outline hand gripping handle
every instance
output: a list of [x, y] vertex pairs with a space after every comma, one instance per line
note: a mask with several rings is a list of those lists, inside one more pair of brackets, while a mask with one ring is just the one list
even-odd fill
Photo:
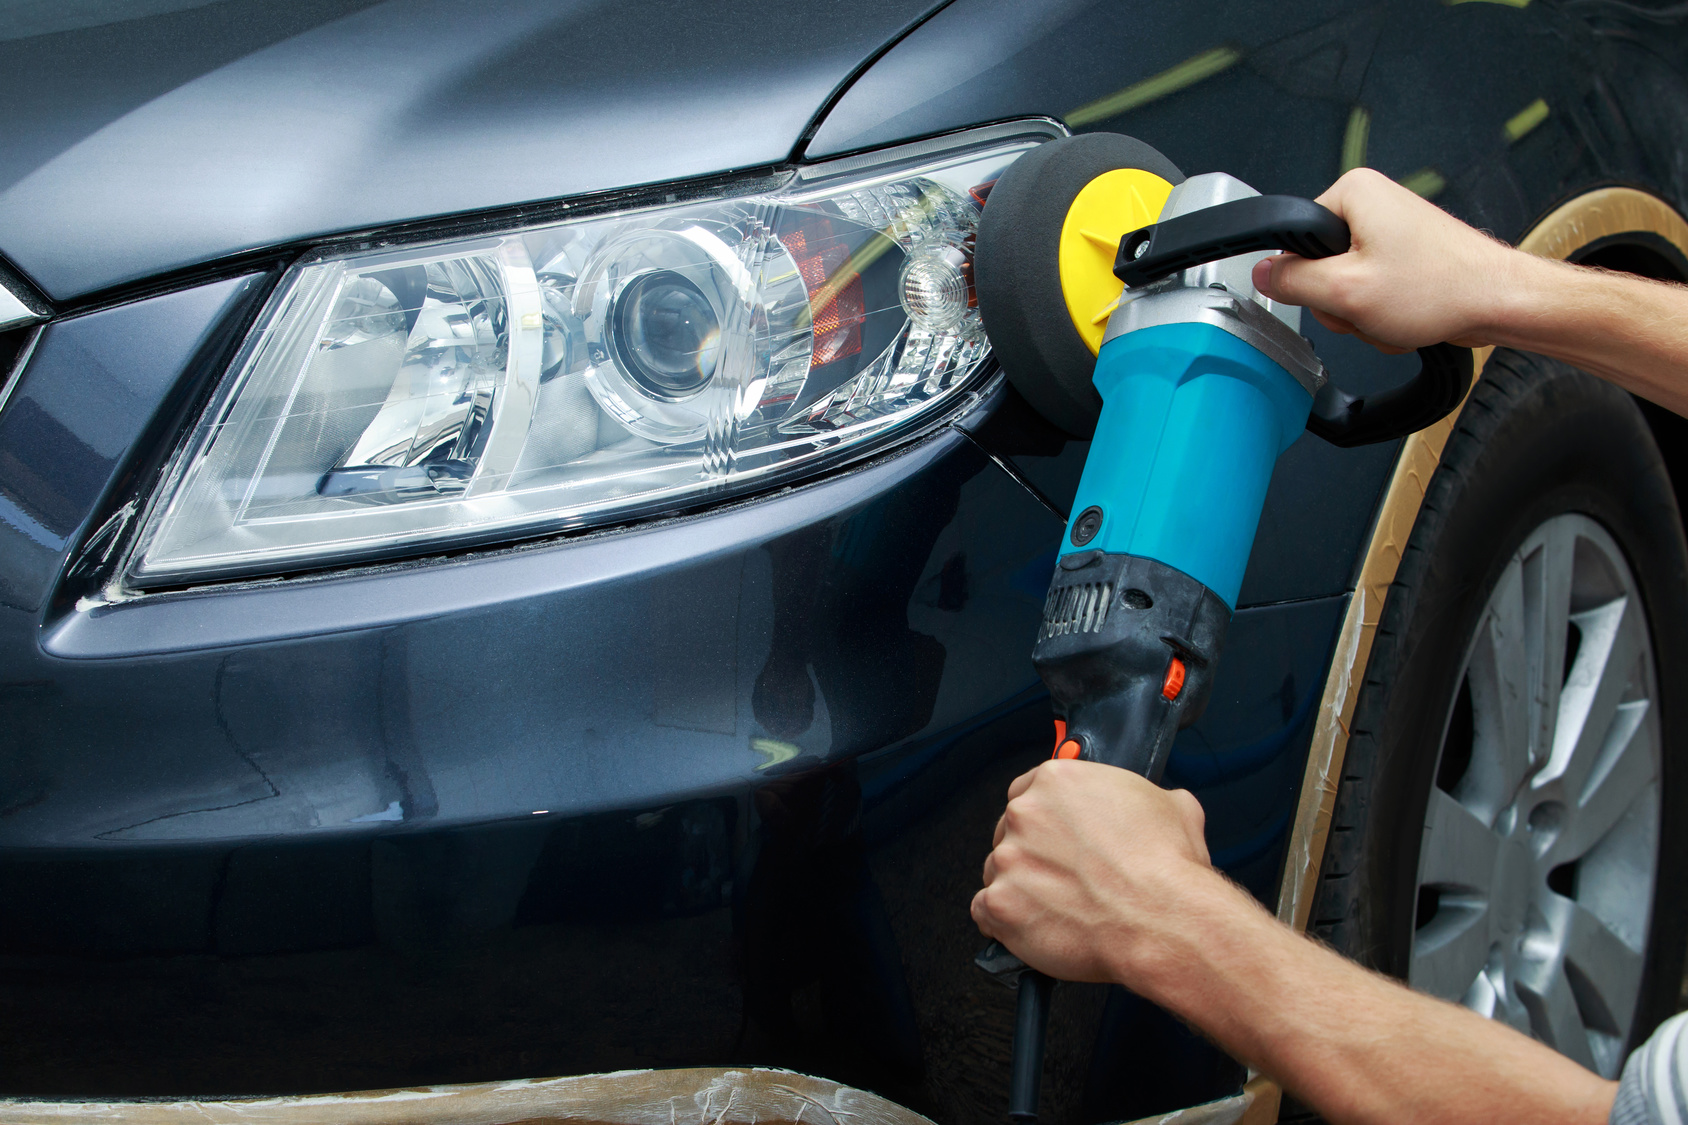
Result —
[[1121, 239], [1113, 272], [1129, 287], [1140, 287], [1198, 265], [1254, 251], [1286, 250], [1307, 258], [1325, 258], [1346, 252], [1350, 246], [1350, 231], [1345, 221], [1319, 203], [1298, 197], [1274, 195], [1249, 197], [1196, 210], [1129, 233]]
[[[1187, 213], [1127, 234], [1121, 241], [1115, 267], [1116, 276], [1133, 288], [1146, 285], [1188, 268], [1244, 253], [1277, 249], [1316, 259], [1345, 253], [1352, 242], [1347, 222], [1315, 201], [1289, 196], [1254, 196]], [[1353, 395], [1328, 382], [1316, 396], [1306, 428], [1329, 443], [1346, 448], [1393, 440], [1437, 422], [1462, 403], [1474, 375], [1470, 350], [1443, 343], [1417, 349], [1422, 369], [1404, 384], [1372, 395]]]

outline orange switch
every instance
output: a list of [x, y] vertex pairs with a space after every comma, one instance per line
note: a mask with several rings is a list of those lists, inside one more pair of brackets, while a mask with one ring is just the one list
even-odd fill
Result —
[[1055, 759], [1066, 760], [1071, 760], [1079, 758], [1082, 752], [1082, 746], [1077, 740], [1068, 739], [1059, 745], [1055, 754]]
[[1175, 700], [1181, 692], [1186, 676], [1186, 667], [1181, 659], [1175, 656], [1170, 661], [1163, 681], [1162, 692], [1163, 697], [1170, 701]]

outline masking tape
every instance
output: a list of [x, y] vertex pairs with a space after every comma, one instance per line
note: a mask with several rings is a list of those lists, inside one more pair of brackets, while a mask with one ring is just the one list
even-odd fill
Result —
[[1629, 187], [1608, 187], [1591, 192], [1565, 203], [1545, 217], [1520, 243], [1520, 249], [1543, 257], [1567, 258], [1581, 248], [1605, 237], [1632, 232], [1649, 232], [1661, 236], [1688, 255], [1688, 223], [1668, 204], [1654, 196]]
[[[1439, 422], [1406, 438], [1391, 480], [1361, 570], [1359, 581], [1346, 610], [1317, 714], [1280, 889], [1277, 917], [1300, 931], [1306, 929], [1326, 845], [1353, 714], [1381, 613], [1442, 450], [1458, 419], [1458, 409]], [[1473, 355], [1478, 376], [1492, 349], [1482, 348]]]
[[[1406, 439], [1379, 513], [1354, 595], [1345, 614], [1316, 720], [1278, 902], [1278, 918], [1305, 931], [1322, 862], [1354, 708], [1381, 613], [1429, 483], [1459, 416], [1457, 411], [1439, 423]], [[1593, 191], [1570, 201], [1550, 213], [1519, 243], [1522, 250], [1544, 257], [1563, 258], [1603, 237], [1646, 231], [1663, 237], [1688, 255], [1688, 223], [1664, 201], [1632, 188], [1612, 187]], [[1486, 347], [1474, 353], [1478, 375], [1492, 350]]]

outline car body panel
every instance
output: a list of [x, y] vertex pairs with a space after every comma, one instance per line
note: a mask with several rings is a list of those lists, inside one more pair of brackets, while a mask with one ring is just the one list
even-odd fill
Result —
[[793, 5], [773, 15], [757, 0], [698, 5], [672, 0], [630, 6], [585, 0], [504, 0], [467, 6], [439, 0], [327, 0], [294, 6], [239, 0], [138, 12], [135, 18], [32, 34], [68, 21], [43, 9], [0, 37], [0, 103], [8, 106], [8, 143], [0, 148], [0, 253], [59, 301], [204, 262], [338, 232], [778, 163], [787, 159], [821, 106], [875, 52], [929, 12], [935, 0], [874, 0], [852, 5], [847, 20], [825, 5]]
[[33, 648], [52, 593], [73, 550], [83, 541], [112, 488], [135, 463], [151, 427], [194, 379], [196, 366], [223, 361], [257, 299], [268, 289], [263, 275], [248, 275], [55, 322], [42, 329], [0, 412], [0, 558], [4, 569], [0, 614], [0, 627], [12, 644]]
[[[1688, 129], [1668, 108], [1688, 102], [1688, 77], [1679, 52], [1683, 14], [1603, 0], [1573, 5], [1346, 3], [1330, 0], [1286, 6], [1231, 0], [1204, 6], [1199, 19], [1178, 6], [1069, 0], [1032, 9], [1003, 0], [957, 0], [897, 43], [848, 89], [817, 129], [804, 154], [808, 160], [988, 120], [1045, 114], [1075, 128], [1122, 131], [1156, 146], [1187, 173], [1224, 170], [1265, 192], [1316, 195], [1345, 168], [1345, 144], [1360, 161], [1399, 178], [1430, 168], [1445, 181], [1435, 201], [1459, 216], [1514, 242], [1537, 217], [1581, 185], [1615, 177], [1651, 185], [1665, 199], [1682, 200], [1688, 176], [1679, 155]], [[1356, 107], [1364, 111], [1363, 136], [1349, 142]], [[1540, 98], [1546, 115], [1519, 115]]]
[[[947, 1124], [999, 1118], [1014, 997], [971, 964], [981, 940], [965, 913], [1008, 780], [1049, 753], [1050, 711], [1028, 660], [1054, 553], [1088, 445], [1062, 437], [989, 373], [948, 421], [849, 469], [680, 517], [450, 556], [106, 601], [94, 580], [133, 531], [125, 522], [239, 337], [272, 276], [157, 279], [263, 246], [281, 261], [322, 233], [561, 195], [781, 163], [853, 70], [888, 47], [819, 124], [808, 157], [1030, 113], [1062, 115], [1228, 44], [1238, 57], [1210, 76], [1086, 125], [1133, 132], [1193, 172], [1224, 167], [1268, 190], [1316, 191], [1336, 174], [1355, 105], [1369, 106], [1372, 153], [1396, 175], [1435, 163], [1453, 208], [1513, 237], [1546, 201], [1606, 176], [1670, 188], [1681, 171], [1660, 161], [1678, 125], [1638, 123], [1626, 148], [1616, 127], [1643, 81], [1676, 98], [1675, 70], [1637, 56], [1624, 5], [1591, 3], [1583, 16], [1503, 5], [1016, 5], [958, 0], [893, 45], [926, 8], [805, 9], [756, 65], [720, 62], [755, 23], [747, 1], [710, 26], [645, 10], [511, 6], [497, 21], [443, 13], [434, 28], [469, 28], [455, 58], [336, 120], [357, 35], [392, 32], [379, 57], [427, 36], [419, 0], [263, 15], [243, 2], [197, 8], [160, 0], [158, 20], [235, 20], [141, 84], [119, 67], [60, 131], [21, 132], [0, 237], [33, 247], [25, 266], [59, 298], [135, 283], [135, 298], [45, 328], [0, 426], [0, 895], [0, 1022], [13, 1046], [0, 1061], [0, 1092], [75, 1097], [364, 1088], [652, 1067], [777, 1064], [876, 1090]], [[1215, 862], [1272, 905], [1333, 648], [1398, 447], [1340, 451], [1303, 437], [1275, 474], [1208, 712], [1178, 740], [1167, 774], [1203, 799]], [[1045, 1090], [1049, 1122], [1116, 1121], [1231, 1093], [1243, 1071], [1174, 1021], [1117, 989], [1058, 989]], [[133, 201], [76, 162], [217, 110], [216, 89], [311, 57], [321, 47], [323, 144], [235, 159], [206, 132], [144, 170]], [[1412, 364], [1307, 326], [1335, 377], [1360, 391], [1396, 382]], [[282, 172], [266, 205], [238, 198], [195, 230], [200, 186], [170, 181], [195, 161], [219, 177]], [[624, 87], [605, 79], [615, 61], [643, 57], [610, 34], [643, 21], [654, 50], [701, 49]], [[484, 160], [487, 117], [545, 127], [521, 166]], [[567, 29], [601, 61], [546, 86], [531, 63]], [[1495, 131], [1534, 96], [1554, 98], [1546, 123], [1512, 143]], [[12, 190], [42, 168], [64, 178], [66, 205]], [[63, 254], [52, 244], [91, 200], [111, 204]], [[146, 37], [165, 25], [137, 21], [67, 34]], [[353, 172], [317, 182], [330, 157], [349, 155]], [[658, 89], [699, 95], [664, 108]]]
[[[966, 900], [1007, 780], [1047, 752], [1048, 707], [1027, 658], [1062, 521], [985, 450], [1010, 394], [998, 380], [958, 422], [847, 472], [694, 516], [618, 531], [301, 580], [242, 583], [116, 602], [53, 600], [51, 578], [107, 511], [206, 355], [220, 322], [245, 323], [266, 279], [246, 276], [54, 322], [39, 341], [0, 424], [25, 463], [0, 465], [0, 494], [20, 512], [56, 511], [57, 550], [6, 573], [20, 597], [7, 609], [0, 719], [8, 733], [0, 827], [0, 954], [14, 971], [0, 1019], [32, 1030], [0, 1082], [31, 1095], [375, 1086], [506, 1074], [518, 1055], [536, 1072], [729, 1063], [748, 1057], [839, 1075], [936, 1111], [967, 1116], [996, 1096], [975, 1075], [941, 1074], [944, 1044], [967, 1038], [969, 1005], [1005, 1009], [1012, 996], [972, 967]], [[1215, 822], [1214, 849], [1231, 872], [1265, 898], [1275, 883], [1309, 723], [1342, 597], [1242, 610], [1209, 714], [1183, 738], [1171, 769], [1227, 813]], [[1121, 1042], [1146, 1018], [1097, 992], [1063, 1002], [1068, 1104], [1145, 1096], [1081, 1081], [1099, 1027]], [[129, 372], [117, 418], [111, 371], [136, 340], [152, 342], [153, 370]], [[1236, 1084], [1197, 1043], [1181, 1045], [1215, 1094]], [[17, 518], [0, 527], [6, 558], [33, 542]], [[14, 436], [47, 423], [78, 440]], [[82, 475], [72, 504], [55, 465]], [[443, 1000], [482, 975], [475, 998]], [[311, 987], [288, 985], [302, 956]]]

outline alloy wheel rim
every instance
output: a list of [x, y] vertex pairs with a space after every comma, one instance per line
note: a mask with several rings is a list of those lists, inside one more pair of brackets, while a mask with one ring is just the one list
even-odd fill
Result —
[[1638, 1002], [1653, 899], [1659, 828], [1660, 736], [1654, 654], [1639, 588], [1615, 540], [1585, 515], [1565, 514], [1546, 521], [1525, 540], [1495, 585], [1470, 646], [1458, 697], [1450, 714], [1426, 813], [1417, 874], [1417, 913], [1408, 974], [1410, 985], [1508, 1023], [1607, 1077], [1616, 1076], [1628, 1042]]

